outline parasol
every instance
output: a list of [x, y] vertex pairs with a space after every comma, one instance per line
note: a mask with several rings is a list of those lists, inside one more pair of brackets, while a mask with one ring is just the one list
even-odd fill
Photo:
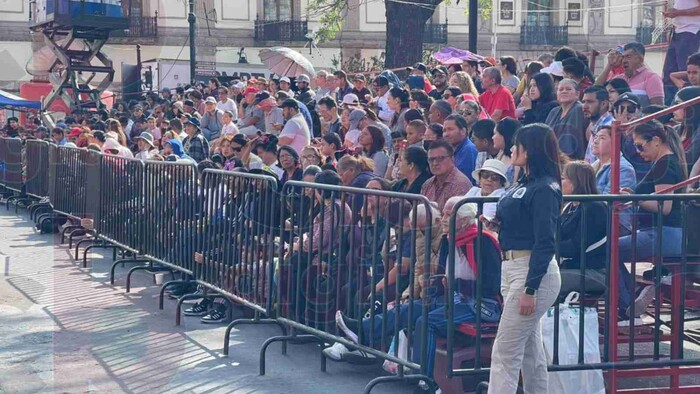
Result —
[[451, 47], [444, 47], [439, 51], [434, 53], [432, 57], [442, 64], [447, 65], [456, 64], [460, 64], [465, 61], [472, 61], [481, 62], [484, 58], [469, 51]]
[[269, 69], [269, 70], [282, 77], [297, 77], [302, 74], [306, 74], [310, 76], [315, 76], [315, 71], [311, 62], [298, 52], [285, 47], [273, 47], [260, 50], [259, 55], [261, 60]]

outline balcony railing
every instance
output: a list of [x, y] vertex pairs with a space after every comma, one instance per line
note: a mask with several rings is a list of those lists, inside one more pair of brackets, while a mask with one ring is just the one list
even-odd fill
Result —
[[112, 31], [112, 37], [141, 38], [158, 37], [158, 30], [157, 17], [149, 17], [131, 16], [129, 19], [129, 28], [125, 30]]
[[284, 42], [303, 41], [307, 41], [308, 25], [308, 21], [290, 20], [255, 20], [255, 39], [261, 41], [280, 41]]
[[568, 26], [547, 26], [521, 25], [520, 41], [520, 45], [533, 45], [556, 46], [568, 45]]
[[447, 43], [447, 24], [437, 24], [429, 23], [425, 25], [423, 42], [431, 44], [443, 44]]
[[667, 42], [667, 32], [665, 31], [661, 33], [655, 42], [653, 40], [653, 33], [656, 27], [652, 26], [643, 27], [637, 27], [636, 36], [636, 41], [645, 45], [649, 45], [655, 43], [663, 43]]

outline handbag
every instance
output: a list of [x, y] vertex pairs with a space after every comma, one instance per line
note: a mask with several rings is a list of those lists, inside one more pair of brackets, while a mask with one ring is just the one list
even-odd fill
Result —
[[[408, 361], [408, 343], [407, 336], [404, 330], [400, 330], [398, 336], [398, 341], [397, 341], [395, 337], [392, 339], [388, 354], [394, 356], [395, 354], [397, 358]], [[399, 365], [393, 361], [385, 360], [382, 367], [387, 372], [394, 375], [398, 374], [398, 369]], [[396, 342], [398, 342], [398, 348], [398, 353], [395, 353], [396, 349]], [[408, 372], [407, 367], [403, 372]]]
[[[559, 314], [558, 318], [559, 324], [558, 351], [559, 365], [578, 365], [580, 308], [584, 308], [584, 337], [582, 342], [584, 347], [584, 364], [600, 363], [599, 332], [597, 311], [593, 308], [588, 308], [581, 306], [569, 306], [578, 300], [580, 294], [572, 291], [566, 298], [563, 304], [559, 304]], [[586, 370], [581, 371], [549, 372], [549, 379], [548, 394], [605, 394], [605, 388], [602, 370]], [[552, 364], [554, 351], [554, 325], [555, 321], [554, 306], [548, 310], [542, 320], [542, 333], [545, 351], [547, 358], [548, 364]]]

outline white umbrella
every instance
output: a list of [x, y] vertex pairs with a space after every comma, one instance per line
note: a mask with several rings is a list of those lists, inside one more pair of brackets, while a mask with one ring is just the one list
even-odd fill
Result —
[[263, 63], [267, 66], [269, 70], [282, 77], [297, 77], [302, 74], [306, 74], [314, 77], [316, 73], [311, 62], [298, 52], [285, 47], [272, 47], [272, 48], [260, 50], [259, 55]]

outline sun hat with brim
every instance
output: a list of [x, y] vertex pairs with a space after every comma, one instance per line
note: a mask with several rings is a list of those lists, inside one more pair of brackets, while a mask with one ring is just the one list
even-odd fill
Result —
[[555, 76], [562, 77], [564, 76], [564, 72], [562, 62], [554, 62], [549, 66], [544, 68], [539, 72], [549, 74]]
[[502, 161], [495, 159], [487, 159], [481, 168], [473, 171], [472, 176], [475, 179], [480, 179], [480, 173], [483, 171], [488, 171], [500, 175], [505, 180], [504, 187], [508, 187], [509, 183], [506, 175], [507, 169], [506, 165]]
[[154, 138], [151, 133], [147, 132], [142, 132], [139, 136], [134, 139], [142, 139], [152, 147], [154, 147]]

